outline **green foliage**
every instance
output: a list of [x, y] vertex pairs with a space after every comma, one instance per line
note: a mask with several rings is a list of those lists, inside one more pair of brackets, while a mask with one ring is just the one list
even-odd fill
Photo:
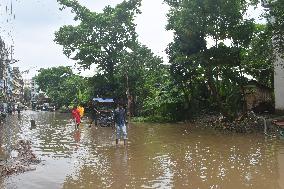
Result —
[[143, 115], [146, 115], [151, 117], [155, 116], [162, 117], [167, 120], [181, 120], [185, 118], [183, 114], [184, 107], [183, 104], [183, 94], [177, 87], [170, 79], [170, 76], [164, 74], [163, 78], [163, 82], [159, 83], [156, 87], [152, 87], [148, 96], [144, 101], [143, 108]]
[[[203, 0], [205, 1], [191, 0], [179, 1], [165, 0], [171, 7], [168, 17], [169, 22], [166, 29], [175, 31], [174, 42], [169, 45], [167, 52], [169, 54], [171, 65], [171, 74], [184, 96], [184, 103], [187, 108], [187, 114], [193, 114], [193, 110], [197, 111], [205, 105], [207, 110], [214, 110], [221, 111], [226, 117], [230, 118], [234, 117], [241, 108], [242, 97], [242, 88], [246, 80], [243, 73], [242, 62], [244, 58], [242, 52], [249, 47], [254, 36], [255, 26], [253, 20], [244, 19], [244, 15], [248, 7], [252, 2], [241, 0], [233, 0], [229, 1], [225, 0]], [[226, 39], [231, 44], [225, 44]]]
[[265, 25], [258, 25], [257, 24], [255, 33], [252, 41], [249, 48], [246, 49], [241, 52], [242, 54], [243, 60], [242, 64], [244, 68], [245, 73], [252, 76], [260, 83], [266, 86], [273, 88], [273, 81], [274, 73], [273, 66], [274, 56], [273, 47], [271, 39], [272, 34], [268, 27]]
[[146, 117], [135, 117], [131, 119], [131, 122], [141, 122], [139, 123], [143, 122], [158, 123], [168, 123], [173, 121], [175, 121], [167, 117], [154, 115], [149, 115]]
[[164, 77], [167, 73], [167, 68], [163, 65], [160, 57], [156, 56], [145, 46], [138, 44], [133, 48], [133, 51], [125, 52], [123, 56], [123, 60], [121, 64], [117, 65], [117, 69], [116, 73], [114, 77], [114, 90], [111, 90], [111, 86], [108, 85], [107, 78], [104, 74], [98, 74], [93, 77], [90, 82], [92, 86], [95, 95], [106, 97], [112, 97], [120, 99], [125, 99], [127, 90], [128, 88], [133, 100], [132, 102], [135, 106], [135, 115], [145, 115], [146, 111], [144, 105], [147, 101], [147, 99], [152, 99], [158, 86], [164, 83]]
[[[118, 89], [117, 94], [119, 94], [119, 90], [123, 92], [120, 95], [126, 94], [125, 93], [127, 86], [131, 92], [131, 94], [143, 101], [149, 94], [152, 87], [161, 82], [161, 78], [164, 73], [164, 68], [162, 64], [162, 60], [160, 57], [156, 56], [145, 46], [138, 44], [133, 48], [133, 51], [125, 53], [123, 61], [118, 67], [118, 71], [116, 76], [118, 81], [124, 81], [120, 87], [123, 89]], [[128, 84], [127, 82], [126, 77], [128, 77]]]
[[274, 42], [275, 49], [280, 53], [278, 54], [284, 55], [284, 1], [282, 0], [266, 0], [266, 12], [265, 16], [268, 20], [268, 31], [269, 29], [272, 33], [273, 38]]
[[63, 51], [65, 55], [77, 61], [80, 66], [87, 70], [94, 63], [98, 70], [94, 77], [87, 80], [73, 74], [71, 69], [67, 67], [49, 70], [41, 70], [38, 81], [42, 90], [46, 91], [53, 100], [66, 106], [79, 102], [85, 102], [94, 96], [122, 99], [134, 105], [134, 114], [140, 116], [148, 116], [147, 120], [181, 120], [190, 118], [196, 114], [206, 111], [214, 111], [221, 112], [227, 119], [233, 119], [239, 112], [244, 110], [244, 86], [248, 80], [247, 76], [251, 76], [259, 82], [267, 86], [272, 86], [273, 78], [272, 64], [273, 56], [273, 50], [271, 41], [272, 35], [277, 36], [278, 46], [280, 50], [282, 32], [281, 28], [283, 24], [282, 9], [275, 6], [283, 6], [281, 1], [270, 2], [271, 7], [268, 13], [276, 18], [276, 24], [265, 26], [255, 24], [253, 19], [244, 19], [248, 7], [258, 4], [258, 0], [182, 0], [164, 0], [170, 7], [167, 29], [174, 31], [174, 39], [167, 49], [170, 65], [165, 65], [160, 57], [156, 56], [145, 46], [140, 44], [137, 40], [134, 21], [136, 14], [140, 13], [141, 0], [132, 0], [124, 1], [115, 7], [106, 6], [101, 13], [93, 12], [81, 5], [75, 0], [57, 0], [63, 9], [70, 8], [75, 15], [74, 20], [79, 21], [76, 26], [63, 26], [55, 34], [55, 42], [63, 46]]
[[36, 82], [38, 83], [39, 87], [40, 90], [44, 91], [48, 91], [48, 89], [60, 85], [66, 78], [67, 77], [73, 74], [72, 70], [70, 67], [60, 66], [58, 67], [54, 67], [46, 69], [41, 68], [39, 71], [40, 73], [36, 78]]
[[107, 75], [108, 83], [113, 84], [114, 74], [116, 67], [121, 61], [126, 50], [131, 48], [135, 43], [137, 36], [135, 29], [134, 19], [136, 14], [140, 13], [138, 8], [141, 4], [141, 0], [134, 0], [124, 1], [113, 8], [109, 6], [105, 7], [102, 13], [91, 12], [91, 11], [74, 0], [58, 0], [59, 4], [63, 5], [62, 9], [67, 7], [72, 9], [72, 12], [75, 13], [75, 20], [79, 21], [79, 24], [75, 26], [70, 25], [61, 27], [55, 34], [55, 41], [63, 47], [64, 54], [78, 62], [78, 64], [88, 69], [92, 64], [96, 64], [101, 74]]
[[125, 100], [126, 95], [126, 91], [128, 91], [135, 109], [135, 115], [145, 114], [149, 112], [147, 102], [156, 97], [157, 91], [156, 86], [164, 85], [164, 75], [168, 73], [167, 69], [162, 64], [161, 58], [154, 55], [147, 47], [142, 45], [137, 42], [137, 36], [134, 21], [135, 15], [140, 13], [138, 8], [141, 4], [141, 0], [134, 0], [124, 1], [113, 8], [109, 6], [105, 7], [102, 13], [93, 12], [81, 5], [77, 1], [69, 0], [58, 0], [59, 4], [63, 5], [62, 9], [70, 7], [75, 16], [74, 20], [80, 21], [77, 26], [63, 26], [55, 34], [55, 40], [58, 44], [62, 45], [64, 54], [78, 62], [78, 64], [84, 68], [89, 68], [92, 64], [96, 64], [98, 71], [95, 76], [88, 81], [88, 85], [89, 91], [93, 91], [89, 95], [95, 96], [116, 98]]
[[73, 74], [73, 73], [70, 67], [59, 66], [61, 67], [54, 67], [46, 69], [40, 69], [38, 76], [36, 77], [36, 81], [42, 91], [46, 92], [49, 98], [60, 107], [64, 105], [67, 106], [72, 103], [79, 103], [86, 102], [90, 98], [87, 86], [87, 81], [80, 76]]

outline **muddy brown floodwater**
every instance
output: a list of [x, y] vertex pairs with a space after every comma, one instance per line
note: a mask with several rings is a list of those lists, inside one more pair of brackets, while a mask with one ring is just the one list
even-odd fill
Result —
[[[114, 146], [114, 131], [110, 128], [89, 128], [85, 119], [78, 132], [74, 130], [74, 126], [70, 121], [70, 115], [57, 113], [25, 111], [21, 116], [10, 115], [5, 124], [1, 126], [0, 140], [1, 144], [0, 157], [11, 153], [11, 146], [21, 139], [31, 140], [33, 151], [42, 162], [35, 166], [36, 170], [6, 177], [0, 179], [0, 189], [29, 189], [33, 188], [54, 189], [75, 189], [82, 188], [86, 189], [105, 188], [139, 188], [212, 189], [240, 189], [244, 188], [257, 189], [284, 189], [284, 141], [276, 138], [268, 138], [261, 134], [251, 134], [247, 135], [237, 134], [225, 134], [207, 129], [194, 128], [184, 124], [131, 124], [129, 130], [129, 142], [127, 148], [122, 145]], [[30, 127], [30, 119], [35, 119], [37, 126], [33, 128]]]

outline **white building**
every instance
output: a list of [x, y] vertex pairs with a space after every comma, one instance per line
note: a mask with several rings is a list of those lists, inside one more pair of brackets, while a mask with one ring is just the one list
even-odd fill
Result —
[[23, 99], [24, 89], [23, 91], [24, 87], [24, 84], [21, 72], [19, 71], [19, 67], [13, 67], [12, 73], [13, 79], [13, 91], [14, 101], [17, 102], [23, 102], [24, 98]]
[[31, 81], [33, 80], [29, 79], [25, 79], [23, 80], [24, 82], [24, 88], [29, 88], [30, 90], [31, 86]]
[[12, 80], [13, 80], [12, 75], [12, 71], [10, 63], [9, 54], [4, 42], [0, 36], [0, 85], [1, 101], [4, 102], [8, 102], [13, 101], [12, 96], [13, 85]]
[[[272, 38], [272, 42], [274, 45], [274, 52], [276, 59], [275, 57], [274, 68], [274, 86], [275, 104], [275, 108], [276, 112], [284, 112], [284, 60], [278, 52], [277, 45], [275, 45], [277, 42], [275, 38], [277, 37], [275, 35], [273, 40]], [[267, 0], [262, 0], [262, 6], [265, 8], [269, 9], [271, 8], [269, 4], [269, 1]], [[275, 23], [275, 19], [272, 15], [268, 20], [271, 24], [274, 24]], [[277, 0], [272, 0], [270, 3], [272, 3]]]
[[39, 92], [38, 87], [38, 86], [35, 81], [35, 78], [32, 78], [30, 84], [31, 88], [30, 86], [31, 90], [31, 102], [36, 102], [38, 97]]
[[280, 112], [284, 112], [284, 59], [279, 56], [279, 54], [277, 54], [276, 60], [274, 63], [274, 84], [275, 102], [275, 107], [276, 111]]

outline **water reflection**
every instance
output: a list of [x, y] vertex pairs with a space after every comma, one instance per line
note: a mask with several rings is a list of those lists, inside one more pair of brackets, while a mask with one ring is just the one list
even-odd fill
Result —
[[[147, 125], [139, 124], [129, 126], [129, 143], [127, 147], [120, 145], [116, 146], [114, 142], [114, 130], [110, 128], [88, 128], [87, 121], [80, 126], [79, 130], [75, 130], [69, 115], [44, 112], [28, 112], [24, 112], [19, 120], [16, 116], [10, 118], [2, 129], [1, 140], [5, 150], [19, 138], [32, 140], [34, 150], [44, 163], [38, 166], [37, 170], [14, 176], [0, 180], [0, 188], [112, 188], [211, 188], [215, 189], [224, 188], [236, 189], [243, 188], [252, 188], [263, 189], [272, 188], [279, 189], [284, 188], [283, 180], [284, 176], [284, 142], [273, 138], [266, 138], [260, 134], [241, 135], [223, 134], [208, 130], [200, 130], [183, 124], [175, 125]], [[30, 130], [30, 119], [34, 119], [37, 125], [34, 129]]]
[[74, 132], [74, 136], [73, 136], [76, 143], [78, 144], [80, 142], [81, 134], [80, 130], [77, 130], [77, 128]]

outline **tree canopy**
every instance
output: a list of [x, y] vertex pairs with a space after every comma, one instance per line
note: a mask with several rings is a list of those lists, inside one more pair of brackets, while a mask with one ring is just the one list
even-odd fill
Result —
[[75, 75], [70, 67], [60, 66], [59, 67], [55, 67], [44, 69], [40, 69], [37, 77], [36, 75], [36, 81], [39, 87], [39, 89], [45, 92], [50, 99], [60, 107], [63, 106], [68, 106], [73, 103], [79, 103], [86, 102], [89, 98], [89, 90], [87, 86], [87, 80], [81, 77], [82, 76]]
[[[273, 87], [273, 50], [272, 35], [277, 43], [277, 49], [281, 51], [283, 31], [282, 24], [283, 14], [281, 1], [269, 1], [269, 8], [266, 17], [273, 16], [276, 20], [265, 25], [258, 24], [252, 19], [246, 17], [248, 7], [257, 5], [259, 0], [164, 0], [170, 7], [166, 29], [174, 32], [174, 40], [168, 46], [166, 50], [169, 58], [169, 64], [163, 63], [161, 57], [157, 56], [147, 47], [138, 41], [134, 20], [136, 15], [140, 13], [141, 0], [126, 0], [114, 7], [106, 6], [101, 13], [91, 11], [74, 0], [56, 0], [62, 6], [61, 10], [68, 8], [75, 14], [74, 19], [79, 24], [62, 26], [55, 34], [55, 42], [62, 46], [65, 55], [73, 59], [84, 69], [89, 69], [91, 65], [97, 65], [97, 72], [87, 81], [69, 72], [67, 67], [51, 71], [57, 74], [46, 74], [55, 80], [63, 83], [65, 87], [62, 93], [66, 95], [71, 85], [78, 85], [76, 93], [82, 92], [89, 95], [105, 97], [123, 98], [128, 100], [128, 108], [133, 110], [133, 115], [159, 116], [174, 120], [187, 119], [201, 112], [214, 111], [222, 113], [227, 119], [232, 119], [242, 111], [246, 111], [244, 87], [251, 78], [268, 87]], [[48, 88], [50, 84], [42, 77], [47, 70], [41, 71], [41, 89], [48, 91], [51, 96], [60, 96]], [[69, 76], [61, 81], [62, 71]], [[60, 90], [53, 86], [53, 91]], [[84, 86], [87, 90], [79, 87]]]
[[188, 108], [197, 98], [200, 103], [210, 105], [213, 109], [217, 108], [227, 117], [233, 117], [237, 112], [236, 110], [242, 109], [241, 105], [243, 89], [242, 89], [246, 79], [244, 76], [244, 58], [248, 55], [244, 52], [251, 47], [251, 43], [255, 35], [256, 25], [252, 19], [246, 19], [244, 16], [248, 8], [253, 2], [238, 0], [233, 0], [229, 1], [225, 0], [206, 0], [202, 1], [192, 0], [178, 1], [164, 0], [171, 8], [168, 17], [168, 21], [167, 30], [174, 30], [174, 40], [167, 49], [170, 59], [172, 75], [184, 93], [186, 102]]
[[96, 64], [100, 72], [107, 75], [108, 82], [113, 82], [113, 79], [116, 67], [122, 61], [124, 53], [131, 49], [136, 42], [137, 35], [135, 31], [135, 26], [134, 21], [135, 15], [140, 13], [139, 8], [142, 0], [134, 0], [124, 1], [113, 8], [113, 7], [108, 6], [104, 8], [102, 13], [93, 12], [81, 5], [76, 0], [58, 0], [59, 4], [63, 5], [62, 9], [69, 7], [75, 15], [74, 19], [80, 23], [75, 26], [69, 25], [61, 27], [55, 34], [55, 42], [63, 46], [64, 54], [77, 61], [77, 63], [85, 68], [89, 68], [92, 64]]
[[271, 30], [273, 39], [274, 41], [275, 49], [280, 53], [278, 54], [284, 55], [284, 1], [282, 0], [265, 0], [263, 5], [266, 7], [266, 15], [265, 15], [268, 21], [268, 28]]

